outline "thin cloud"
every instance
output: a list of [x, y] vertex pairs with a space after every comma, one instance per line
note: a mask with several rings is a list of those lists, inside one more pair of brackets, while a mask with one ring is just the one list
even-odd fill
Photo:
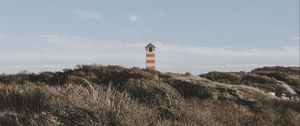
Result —
[[52, 8], [53, 11], [54, 9], [54, 11], [66, 14], [70, 14], [83, 18], [95, 19], [99, 19], [103, 17], [103, 16], [100, 12], [91, 10], [67, 10], [56, 8]]
[[78, 16], [81, 17], [85, 18], [98, 19], [102, 18], [102, 14], [96, 11], [86, 10], [73, 10], [72, 13], [73, 14]]
[[300, 39], [299, 35], [298, 37], [293, 37], [290, 39], [294, 40], [299, 41]]
[[7, 19], [5, 17], [1, 16], [0, 15], [0, 20], [2, 20]]
[[220, 71], [236, 71], [243, 70], [247, 71], [257, 67], [261, 67], [269, 65], [291, 66], [292, 65], [297, 66], [299, 57], [298, 56], [299, 49], [296, 47], [270, 48], [271, 49], [250, 48], [246, 48], [230, 47], [232, 48], [224, 47], [211, 47], [195, 46], [173, 45], [168, 45], [163, 44], [155, 46], [159, 47], [156, 51], [160, 53], [157, 55], [158, 61], [162, 62], [165, 65], [170, 64], [174, 67], [164, 68], [167, 71], [171, 71], [175, 68], [177, 72], [184, 72], [189, 71], [195, 73], [200, 73], [217, 70]]
[[236, 13], [231, 17], [237, 17], [245, 14], [245, 11], [240, 11]]
[[0, 33], [0, 39], [4, 39], [8, 36], [7, 35]]
[[135, 15], [132, 15], [128, 16], [128, 21], [131, 22], [141, 22], [142, 21], [139, 16]]
[[38, 40], [46, 42], [49, 42], [57, 46], [60, 46], [66, 48], [71, 48], [75, 49], [87, 47], [90, 45], [92, 41], [88, 39], [83, 38], [79, 36], [74, 36], [58, 35], [40, 35], [39, 37], [38, 35]]
[[245, 15], [248, 11], [246, 10], [242, 10], [238, 11], [232, 15], [226, 18], [226, 20], [232, 20], [241, 16]]
[[159, 12], [157, 15], [161, 17], [167, 16], [167, 13], [165, 12]]
[[115, 30], [116, 34], [120, 35], [127, 38], [127, 39], [132, 40], [137, 40], [144, 36], [144, 34], [143, 33], [135, 32], [131, 32], [125, 31], [127, 32], [120, 30], [116, 30], [116, 32]]
[[[133, 66], [144, 67], [145, 54], [144, 46], [148, 43], [134, 42], [127, 43], [123, 42], [118, 42], [98, 40], [92, 40], [78, 36], [50, 35], [43, 35], [38, 37], [36, 44], [44, 45], [45, 49], [49, 49], [51, 47], [50, 51], [44, 51], [42, 52], [34, 50], [18, 52], [16, 51], [9, 53], [6, 55], [0, 55], [1, 63], [0, 61], [0, 66], [5, 66], [14, 65], [18, 66], [26, 65], [26, 70], [31, 70], [30, 66], [40, 65], [44, 68], [34, 68], [39, 71], [50, 70], [47, 64], [52, 65], [50, 64], [60, 65], [62, 68], [76, 65], [77, 64], [91, 64], [93, 63], [107, 65], [111, 64], [131, 67]], [[157, 48], [157, 66], [158, 70], [165, 72], [169, 71], [174, 72], [191, 72], [197, 74], [215, 70], [224, 71], [231, 71], [250, 70], [257, 67], [262, 67], [267, 65], [298, 66], [298, 55], [299, 49], [296, 47], [270, 48], [271, 49], [249, 48], [229, 47], [209, 47], [199, 46], [158, 43], [154, 43]], [[0, 68], [0, 71], [7, 72], [8, 69]], [[63, 48], [52, 48], [55, 46], [59, 46]], [[5, 52], [0, 50], [0, 54]], [[6, 47], [9, 48], [13, 48], [13, 44], [12, 47]]]

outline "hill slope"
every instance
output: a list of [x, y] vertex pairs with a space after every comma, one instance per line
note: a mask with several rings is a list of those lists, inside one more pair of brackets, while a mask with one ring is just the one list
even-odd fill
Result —
[[270, 67], [258, 68], [248, 73], [242, 72], [210, 72], [199, 76], [204, 77], [213, 81], [215, 81], [230, 84], [244, 85], [256, 87], [261, 89], [265, 91], [266, 92], [276, 92], [276, 95], [279, 96], [282, 94], [286, 94], [290, 97], [295, 94], [292, 94], [287, 90], [280, 83], [280, 81], [286, 82], [292, 89], [296, 91], [296, 96], [297, 95], [300, 96], [300, 68], [298, 67], [281, 67], [277, 66], [279, 67]]
[[[300, 101], [284, 100], [280, 98], [267, 95], [266, 91], [276, 90], [281, 88], [272, 85], [273, 79], [261, 79], [269, 76], [258, 76], [262, 74], [249, 75], [246, 79], [238, 80], [237, 83], [225, 83], [219, 80], [207, 79], [199, 76], [168, 73], [164, 73], [137, 68], [126, 69], [120, 66], [96, 66], [82, 65], [72, 70], [67, 69], [62, 72], [44, 72], [39, 74], [25, 73], [21, 73], [14, 75], [0, 75], [0, 124], [3, 125], [300, 125]], [[237, 81], [233, 79], [230, 81]]]

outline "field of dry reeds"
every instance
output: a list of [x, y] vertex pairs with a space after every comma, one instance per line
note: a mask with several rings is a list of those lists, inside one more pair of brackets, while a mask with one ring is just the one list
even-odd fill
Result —
[[66, 69], [61, 72], [43, 72], [38, 74], [23, 72], [18, 74], [4, 75], [0, 75], [0, 126], [37, 125], [52, 125], [56, 126], [65, 125], [105, 125], [112, 126], [117, 125], [132, 126], [136, 125], [139, 126], [144, 125], [148, 126], [165, 125], [201, 125], [205, 126], [218, 125], [226, 125], [230, 126], [237, 125], [267, 125], [271, 126], [280, 125], [286, 125], [295, 126], [300, 125], [300, 101], [285, 100], [275, 97], [267, 96], [266, 91], [278, 89], [272, 86], [273, 80], [263, 74], [247, 74], [239, 75], [234, 73], [231, 75], [224, 75], [223, 80], [207, 77], [205, 78], [188, 74], [161, 73], [161, 72], [137, 68], [126, 68], [119, 66], [108, 66], [84, 65], [78, 66], [74, 69]]

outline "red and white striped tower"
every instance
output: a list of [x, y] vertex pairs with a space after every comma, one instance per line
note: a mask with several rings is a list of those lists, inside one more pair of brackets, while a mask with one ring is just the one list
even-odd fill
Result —
[[150, 43], [145, 47], [146, 49], [146, 68], [149, 69], [155, 70], [155, 49], [156, 47], [151, 43]]

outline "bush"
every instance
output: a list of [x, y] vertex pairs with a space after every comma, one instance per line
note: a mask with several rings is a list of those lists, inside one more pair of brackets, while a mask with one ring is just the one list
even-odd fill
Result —
[[16, 112], [28, 113], [41, 112], [45, 104], [45, 102], [48, 98], [47, 99], [48, 92], [43, 90], [41, 86], [41, 88], [37, 86], [33, 86], [30, 88], [25, 90], [21, 88], [22, 89], [14, 89], [14, 87], [7, 87], [0, 89], [0, 108], [4, 109], [5, 110], [18, 111]]
[[246, 74], [243, 76], [243, 80], [242, 78], [241, 83], [254, 83], [263, 84], [267, 84], [276, 83], [276, 81], [266, 76], [264, 76], [253, 74]]
[[202, 99], [204, 99], [208, 98], [212, 96], [212, 90], [208, 87], [197, 85], [193, 84], [178, 80], [174, 80], [171, 84], [172, 87], [174, 88], [182, 95], [186, 98], [195, 97]]
[[213, 81], [216, 81], [226, 83], [240, 83], [240, 82], [242, 79], [242, 75], [238, 74], [240, 73], [236, 73], [230, 72], [231, 73], [219, 72], [209, 72], [208, 74], [204, 74], [199, 76], [204, 77]]

